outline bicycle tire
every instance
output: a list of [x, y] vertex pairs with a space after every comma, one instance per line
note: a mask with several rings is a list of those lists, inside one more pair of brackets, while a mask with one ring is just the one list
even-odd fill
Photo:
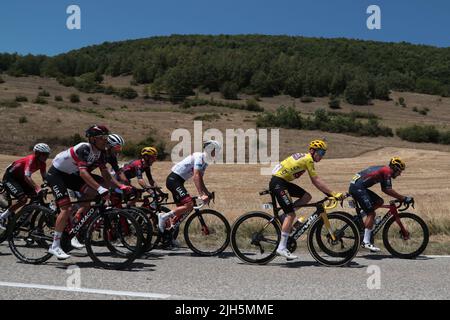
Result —
[[[56, 219], [53, 211], [46, 207], [40, 205], [32, 204], [24, 207], [15, 217], [12, 223], [8, 239], [9, 246], [13, 254], [21, 261], [28, 264], [41, 264], [49, 260], [52, 256], [52, 254], [48, 253], [48, 249], [51, 244], [53, 238], [51, 234], [46, 235], [41, 232], [45, 227], [52, 228], [54, 227], [54, 222]], [[35, 242], [43, 251], [42, 255], [36, 258], [32, 258], [21, 249], [19, 242], [20, 238], [17, 232], [22, 225], [26, 223], [30, 216], [26, 217], [24, 215], [38, 215], [42, 213], [36, 226], [29, 225], [28, 230], [24, 226], [23, 230], [26, 234], [28, 231], [28, 237], [22, 240], [26, 242], [26, 247], [31, 245]]]
[[[321, 235], [324, 223], [323, 219], [319, 219], [312, 225], [308, 235], [308, 249], [313, 258], [322, 265], [338, 267], [339, 266], [344, 266], [351, 262], [358, 252], [360, 244], [360, 234], [357, 225], [347, 216], [334, 212], [327, 215], [329, 220], [337, 219], [343, 221], [345, 225], [350, 227], [352, 237], [354, 237], [354, 242], [349, 249], [343, 252], [339, 252], [331, 250], [321, 241], [317, 241], [318, 238], [322, 239]], [[320, 255], [314, 244], [314, 239], [316, 239], [319, 248], [328, 255], [333, 258], [341, 258], [340, 260], [332, 261]], [[326, 248], [326, 250], [322, 249]]]
[[[229, 223], [223, 214], [214, 210], [210, 209], [205, 209], [194, 213], [190, 215], [186, 221], [184, 228], [184, 236], [187, 246], [194, 252], [199, 255], [206, 256], [212, 256], [217, 255], [224, 251], [227, 247], [229, 245], [231, 228]], [[209, 229], [206, 231], [202, 229], [203, 236], [204, 234], [213, 231], [225, 232], [225, 235], [223, 243], [219, 243], [219, 246], [214, 248], [214, 250], [206, 251], [204, 249], [200, 249], [193, 241], [195, 231], [193, 225], [195, 219], [199, 219], [201, 224], [207, 214], [208, 215], [216, 216], [223, 225], [214, 226], [213, 225], [205, 226]], [[199, 241], [202, 242], [206, 240], [204, 238]], [[218, 234], [216, 233], [210, 233], [213, 234]]]
[[[98, 213], [94, 216], [88, 227], [86, 235], [86, 249], [89, 256], [96, 265], [97, 266], [105, 269], [120, 270], [127, 268], [142, 254], [141, 249], [142, 249], [143, 237], [142, 231], [139, 224], [131, 214], [124, 210], [114, 209], [107, 212]], [[108, 230], [112, 229], [114, 225], [110, 222], [115, 222], [117, 226], [120, 218], [127, 219], [132, 226], [136, 231], [135, 235], [136, 237], [135, 241], [136, 245], [135, 249], [130, 251], [128, 255], [124, 256], [117, 255], [112, 248], [112, 243], [108, 240]], [[122, 258], [126, 260], [116, 263], [103, 260], [104, 253], [96, 254], [93, 249], [92, 232], [94, 232], [99, 224], [103, 224], [103, 237], [105, 240], [105, 246], [113, 256]]]
[[[274, 220], [270, 222], [274, 217], [265, 212], [259, 211], [253, 211], [245, 214], [240, 217], [234, 222], [232, 227], [230, 236], [231, 240], [231, 246], [233, 251], [238, 258], [242, 261], [246, 263], [263, 265], [268, 263], [273, 260], [276, 256], [276, 250], [280, 241], [281, 237], [281, 228], [279, 224]], [[269, 222], [274, 228], [276, 236], [276, 240], [273, 240], [274, 242], [273, 250], [265, 257], [260, 259], [252, 259], [245, 254], [246, 248], [241, 248], [239, 243], [240, 243], [241, 238], [238, 238], [238, 231], [245, 221], [253, 218], [260, 218], [262, 222], [261, 221], [262, 226]], [[252, 245], [256, 247], [256, 243], [252, 243], [257, 237], [257, 242], [261, 240], [259, 236], [263, 234], [258, 231], [253, 233], [252, 231], [251, 238], [242, 242], [246, 245]], [[263, 249], [261, 245], [260, 250]]]
[[396, 221], [393, 215], [386, 223], [383, 230], [383, 242], [385, 247], [393, 256], [404, 259], [413, 259], [415, 258], [424, 252], [428, 244], [429, 240], [429, 231], [428, 227], [423, 219], [414, 213], [402, 212], [397, 215], [401, 219], [405, 218], [407, 219], [411, 219], [417, 222], [421, 228], [423, 232], [423, 237], [422, 242], [418, 249], [412, 252], [408, 253], [402, 253], [394, 249], [390, 242], [393, 240], [389, 238], [389, 229]]
[[[152, 245], [153, 230], [153, 226], [151, 222], [143, 210], [135, 207], [124, 209], [134, 216], [137, 222], [140, 224], [143, 234], [142, 253], [147, 252]], [[121, 239], [122, 243], [126, 248], [130, 250], [134, 250], [134, 248], [130, 246], [122, 237]]]

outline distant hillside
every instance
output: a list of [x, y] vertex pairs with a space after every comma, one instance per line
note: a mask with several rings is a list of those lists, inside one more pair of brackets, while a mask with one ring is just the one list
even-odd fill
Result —
[[93, 84], [102, 82], [101, 75], [132, 75], [136, 84], [148, 83], [152, 92], [168, 93], [173, 101], [192, 94], [192, 89], [199, 88], [204, 92], [221, 91], [224, 96], [232, 98], [238, 93], [256, 94], [262, 96], [285, 94], [295, 97], [310, 96], [322, 97], [330, 95], [343, 96], [351, 104], [367, 104], [369, 99], [389, 99], [389, 90], [408, 91], [446, 96], [450, 96], [450, 48], [440, 48], [402, 43], [388, 43], [342, 39], [323, 39], [281, 36], [249, 35], [227, 36], [174, 35], [167, 37], [160, 37], [103, 44], [84, 48], [53, 57], [9, 54], [0, 54], [0, 71], [14, 76], [31, 75], [56, 77], [66, 85], [76, 85], [79, 77], [85, 81], [77, 87], [85, 91], [101, 91], [103, 87]]

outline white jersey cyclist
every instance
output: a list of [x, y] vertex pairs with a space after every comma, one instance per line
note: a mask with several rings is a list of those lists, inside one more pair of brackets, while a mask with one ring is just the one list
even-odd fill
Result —
[[206, 158], [206, 154], [201, 152], [195, 152], [178, 163], [173, 166], [171, 171], [181, 177], [185, 181], [193, 177], [194, 173], [194, 169], [200, 171], [202, 175], [203, 175], [208, 165]]
[[103, 151], [93, 148], [91, 144], [82, 142], [77, 145], [59, 153], [54, 159], [52, 163], [53, 167], [62, 172], [69, 174], [78, 174], [80, 169], [86, 169], [97, 166], [101, 168], [105, 168], [105, 156]]

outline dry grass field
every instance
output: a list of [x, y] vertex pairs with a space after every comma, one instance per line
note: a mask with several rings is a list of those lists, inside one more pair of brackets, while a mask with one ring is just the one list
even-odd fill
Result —
[[[75, 88], [68, 88], [58, 84], [56, 80], [33, 77], [17, 78], [1, 75], [6, 82], [0, 85], [0, 101], [14, 99], [19, 95], [26, 96], [29, 100], [17, 108], [0, 108], [0, 153], [20, 155], [27, 151], [35, 139], [50, 137], [69, 137], [76, 133], [82, 134], [85, 128], [94, 123], [103, 123], [109, 126], [114, 132], [122, 134], [127, 141], [139, 142], [151, 132], [159, 139], [166, 142], [168, 149], [177, 142], [171, 142], [171, 134], [174, 129], [181, 128], [192, 130], [194, 117], [210, 113], [218, 113], [221, 119], [203, 123], [204, 130], [212, 127], [220, 130], [240, 128], [244, 129], [255, 128], [255, 113], [246, 111], [212, 106], [195, 107], [185, 110], [169, 103], [140, 97], [130, 101], [102, 94], [89, 94], [77, 92]], [[432, 124], [445, 129], [450, 121], [450, 99], [421, 94], [392, 92], [392, 101], [375, 101], [373, 106], [352, 106], [342, 102], [342, 113], [354, 110], [365, 112], [369, 111], [383, 118], [382, 124], [395, 128], [416, 123], [421, 124]], [[311, 139], [326, 136], [331, 145], [340, 146], [330, 150], [328, 154], [329, 158], [341, 158], [354, 157], [364, 153], [388, 146], [414, 149], [415, 148], [450, 152], [450, 146], [430, 144], [418, 144], [402, 141], [398, 137], [384, 138], [357, 137], [342, 134], [280, 129], [280, 157], [285, 156], [306, 145]], [[320, 108], [328, 108], [328, 98], [316, 98], [315, 102], [307, 103], [285, 96], [262, 98], [260, 104], [267, 110], [274, 110], [281, 105], [292, 106], [303, 113], [309, 114]], [[106, 76], [104, 83], [120, 87], [129, 86], [131, 77], [110, 78]], [[42, 105], [31, 103], [40, 91], [39, 86], [49, 92], [48, 104]], [[70, 103], [68, 96], [73, 93], [80, 94], [81, 103]], [[428, 115], [424, 116], [412, 111], [414, 107], [431, 109]], [[407, 108], [394, 105], [400, 96], [405, 98]], [[220, 100], [220, 93], [212, 93], [208, 95], [200, 95], [204, 98]], [[89, 97], [98, 98], [98, 106], [88, 101]], [[62, 96], [65, 101], [59, 102], [53, 101], [56, 95]], [[136, 91], [142, 96], [143, 86], [135, 86]], [[19, 123], [19, 118], [25, 116], [27, 123]], [[234, 102], [244, 103], [246, 96], [242, 95], [241, 100]]]
[[[411, 210], [425, 219], [432, 234], [430, 244], [426, 252], [430, 254], [433, 253], [450, 254], [450, 154], [446, 152], [389, 147], [369, 152], [353, 158], [325, 159], [315, 166], [317, 171], [327, 184], [335, 190], [345, 192], [354, 173], [371, 165], [384, 164], [393, 156], [400, 156], [407, 162], [407, 169], [402, 176], [394, 180], [394, 188], [401, 193], [413, 196], [416, 200], [416, 208]], [[211, 165], [206, 172], [205, 180], [209, 189], [216, 192], [217, 198], [212, 207], [217, 210], [223, 212], [231, 222], [244, 213], [253, 210], [261, 210], [261, 205], [271, 199], [267, 196], [259, 197], [258, 192], [268, 187], [270, 176], [262, 176], [260, 173], [261, 165], [229, 165]], [[161, 186], [165, 186], [165, 178], [169, 174], [172, 162], [159, 162], [154, 164], [152, 171], [156, 180]], [[320, 200], [323, 195], [313, 187], [306, 175], [296, 182], [313, 194], [313, 200]], [[3, 169], [17, 157], [11, 156], [0, 156], [1, 175]], [[194, 185], [188, 181], [187, 186], [191, 194], [196, 194]], [[380, 188], [376, 187], [372, 189], [381, 195]], [[347, 206], [344, 210], [352, 212]], [[384, 197], [386, 201], [390, 198]], [[306, 214], [310, 212], [302, 212]]]

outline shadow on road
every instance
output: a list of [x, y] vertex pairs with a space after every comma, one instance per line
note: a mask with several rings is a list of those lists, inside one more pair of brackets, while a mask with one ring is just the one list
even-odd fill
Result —
[[129, 272], [150, 271], [154, 271], [156, 270], [152, 267], [156, 267], [156, 265], [152, 264], [148, 264], [141, 262], [135, 262], [129, 266], [130, 267], [124, 269], [118, 270], [105, 269], [100, 267], [95, 263], [91, 261], [87, 261], [89, 262], [79, 262], [71, 264], [52, 263], [54, 265], [59, 269], [64, 269], [64, 270], [71, 266], [76, 266], [82, 269], [86, 268], [90, 268], [109, 271], [108, 270], [112, 271]]
[[404, 260], [415, 261], [413, 260], [421, 261], [430, 260], [434, 259], [430, 257], [420, 256], [414, 259], [403, 259], [395, 257], [391, 255], [375, 254], [368, 254], [364, 255], [358, 256], [358, 258], [363, 258], [369, 260], [382, 260], [387, 259]]

